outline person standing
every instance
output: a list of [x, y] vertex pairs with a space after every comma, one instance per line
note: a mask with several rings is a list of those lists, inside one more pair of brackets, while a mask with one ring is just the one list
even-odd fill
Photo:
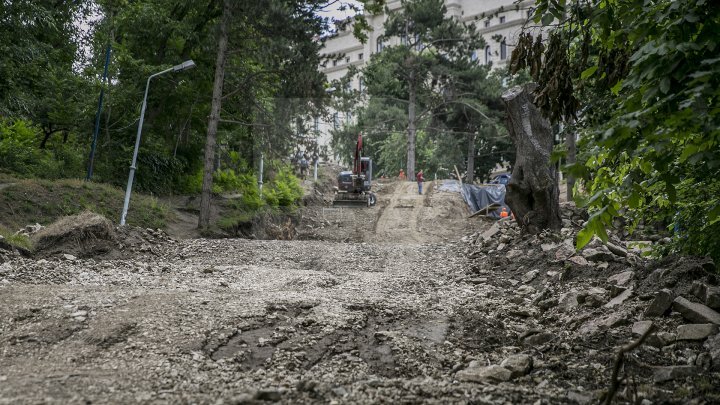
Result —
[[421, 169], [416, 175], [416, 179], [417, 181], [419, 194], [422, 195], [422, 188], [424, 180], [424, 177], [423, 172]]

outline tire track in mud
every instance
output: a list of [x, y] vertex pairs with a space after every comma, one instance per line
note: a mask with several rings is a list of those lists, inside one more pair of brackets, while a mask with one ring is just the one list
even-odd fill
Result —
[[422, 195], [417, 194], [417, 185], [413, 182], [401, 182], [395, 187], [393, 192], [384, 203], [387, 204], [377, 220], [375, 228], [374, 242], [403, 243], [419, 243], [428, 240], [420, 231], [419, 227], [421, 211], [426, 207], [425, 200], [429, 192]]

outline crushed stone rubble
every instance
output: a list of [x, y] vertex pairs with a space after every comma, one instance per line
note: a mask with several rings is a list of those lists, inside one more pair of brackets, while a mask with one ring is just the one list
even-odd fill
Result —
[[174, 240], [158, 229], [116, 228], [114, 249], [88, 257], [77, 251], [33, 258], [0, 248], [0, 390], [0, 403], [63, 402], [174, 402], [250, 404], [255, 403], [598, 403], [608, 388], [616, 350], [654, 328], [643, 344], [625, 357], [617, 403], [712, 403], [720, 401], [720, 313], [720, 293], [714, 265], [709, 259], [680, 257], [652, 260], [613, 235], [606, 245], [596, 239], [581, 251], [574, 250], [574, 237], [587, 217], [571, 205], [564, 205], [562, 232], [523, 236], [515, 222], [504, 219], [453, 242], [420, 244], [344, 243], [310, 240], [295, 241], [217, 240]]

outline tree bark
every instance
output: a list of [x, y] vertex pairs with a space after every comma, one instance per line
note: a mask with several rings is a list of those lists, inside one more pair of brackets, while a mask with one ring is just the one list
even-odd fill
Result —
[[204, 168], [198, 227], [200, 229], [209, 229], [210, 217], [211, 193], [212, 189], [217, 131], [220, 115], [225, 68], [226, 55], [228, 38], [228, 27], [230, 19], [230, 0], [223, 0], [223, 12], [218, 37], [218, 47], [214, 79], [212, 100], [205, 147], [204, 154]]
[[476, 137], [474, 133], [468, 134], [467, 159], [467, 163], [466, 184], [473, 184], [474, 180], [474, 168], [475, 146], [475, 139]]
[[507, 187], [506, 202], [511, 208], [518, 223], [525, 232], [536, 234], [545, 229], [559, 231], [562, 225], [559, 204], [559, 190], [556, 179], [556, 170], [550, 159], [553, 146], [553, 134], [549, 123], [531, 101], [533, 92], [538, 85], [531, 83], [522, 87], [518, 85], [504, 93], [502, 98], [506, 106], [508, 131], [516, 147], [516, 161], [513, 168], [512, 177]]
[[408, 91], [409, 91], [408, 115], [407, 144], [407, 178], [410, 182], [415, 180], [415, 160], [416, 138], [416, 90], [412, 75], [408, 83], [409, 85]]
[[[567, 157], [567, 165], [572, 165], [576, 163], [576, 135], [574, 131], [575, 127], [574, 124], [574, 120], [569, 121], [569, 130], [566, 135]], [[573, 200], [573, 190], [575, 182], [575, 177], [568, 173], [567, 178], [567, 198], [568, 202]]]

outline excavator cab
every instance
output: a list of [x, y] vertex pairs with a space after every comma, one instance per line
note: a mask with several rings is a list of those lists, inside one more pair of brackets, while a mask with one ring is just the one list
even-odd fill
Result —
[[376, 204], [376, 196], [371, 192], [372, 180], [372, 160], [368, 157], [361, 157], [362, 149], [362, 135], [359, 135], [358, 141], [356, 148], [352, 171], [343, 171], [338, 174], [336, 192], [333, 205], [338, 206], [371, 206]]

